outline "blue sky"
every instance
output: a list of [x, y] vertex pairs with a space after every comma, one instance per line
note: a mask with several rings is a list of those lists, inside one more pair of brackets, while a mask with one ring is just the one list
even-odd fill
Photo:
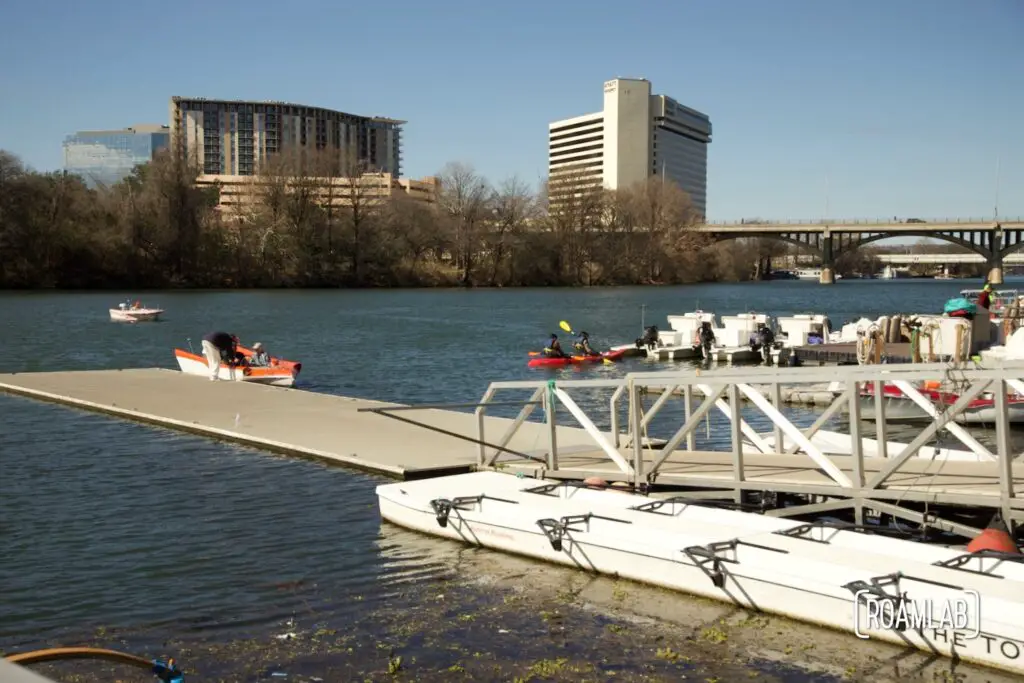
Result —
[[146, 122], [166, 122], [170, 95], [292, 101], [352, 112], [406, 118], [404, 160], [407, 176], [431, 175], [450, 160], [469, 162], [494, 182], [515, 174], [533, 184], [545, 175], [547, 122], [599, 109], [603, 82], [616, 76], [649, 78], [655, 91], [710, 114], [715, 133], [709, 149], [709, 219], [816, 218], [828, 208], [832, 217], [992, 216], [999, 175], [999, 215], [1024, 217], [1024, 4], [1018, 0], [697, 0], [486, 3], [457, 0], [369, 2], [252, 0], [244, 3], [39, 0], [0, 5], [0, 145], [40, 170], [60, 168], [62, 137], [79, 129], [113, 128]]

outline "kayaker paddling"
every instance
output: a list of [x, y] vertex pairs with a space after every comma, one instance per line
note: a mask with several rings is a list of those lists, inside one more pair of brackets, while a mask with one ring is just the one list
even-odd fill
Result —
[[582, 331], [579, 335], [578, 341], [574, 345], [574, 350], [588, 356], [597, 356], [601, 355], [592, 348], [589, 341], [589, 335], [586, 331]]
[[548, 357], [557, 358], [564, 358], [569, 356], [562, 350], [560, 343], [556, 334], [552, 333], [548, 342], [544, 350], [544, 355]]

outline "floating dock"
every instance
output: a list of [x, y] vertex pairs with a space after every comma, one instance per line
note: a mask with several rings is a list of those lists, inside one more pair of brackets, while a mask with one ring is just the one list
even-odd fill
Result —
[[[371, 411], [377, 409], [403, 409], [403, 405], [298, 390], [227, 381], [216, 382], [166, 369], [116, 370], [0, 374], [0, 391], [233, 442], [282, 454], [320, 459], [402, 479], [412, 479], [473, 471], [479, 448], [473, 441], [478, 430], [477, 418], [471, 413], [416, 407], [397, 413], [401, 422]], [[526, 422], [506, 447], [543, 458], [549, 437], [547, 426]], [[592, 441], [583, 429], [559, 426], [557, 430], [558, 444], [591, 448]], [[485, 418], [488, 433], [499, 434], [512, 425], [513, 420], [490, 416]], [[408, 419], [423, 424], [426, 428], [408, 423]], [[460, 436], [446, 435], [440, 429]]]
[[[853, 513], [860, 524], [866, 512], [893, 516], [972, 538], [996, 510], [1010, 525], [1024, 524], [1024, 465], [1010, 447], [1005, 401], [997, 405], [1003, 417], [995, 427], [997, 448], [990, 452], [953, 420], [983, 390], [1005, 395], [1012, 387], [1024, 391], [1024, 368], [962, 369], [939, 364], [830, 368], [761, 368], [633, 374], [617, 379], [493, 382], [478, 402], [460, 404], [404, 405], [233, 382], [218, 382], [163, 369], [37, 373], [0, 375], [0, 391], [81, 408], [295, 456], [316, 458], [401, 479], [416, 479], [495, 468], [538, 478], [622, 480], [638, 491], [664, 487], [696, 489], [694, 496], [731, 499], [735, 503], [776, 500], [764, 512], [778, 516]], [[964, 385], [961, 398], [896, 453], [867, 456], [859, 435], [859, 387], [866, 383], [915, 382], [947, 375]], [[779, 411], [785, 386], [819, 387], [826, 381], [838, 381], [843, 388], [811, 428], [798, 427]], [[808, 441], [844, 408], [850, 413], [852, 455], [826, 455]], [[716, 452], [696, 448], [695, 433], [710, 411], [726, 414], [732, 445]], [[661, 443], [648, 437], [647, 425], [667, 402], [682, 401], [685, 415], [677, 433]], [[914, 456], [932, 449], [940, 430], [956, 436], [979, 461], [965, 462]], [[773, 422], [774, 443], [796, 443], [781, 453], [753, 430], [742, 413], [744, 403]], [[610, 401], [585, 410], [567, 391], [587, 390], [591, 404], [594, 390], [611, 391]], [[488, 407], [520, 406], [515, 420], [485, 414]], [[886, 442], [884, 408], [876, 405], [878, 439]], [[498, 392], [517, 392], [521, 398], [494, 401]], [[661, 392], [652, 406], [644, 406], [643, 394]], [[535, 408], [542, 407], [544, 422], [529, 421]], [[475, 408], [475, 414], [452, 409]]]
[[[847, 364], [854, 365], [858, 364], [857, 342], [840, 342], [792, 347], [791, 353], [804, 365], [829, 364]], [[913, 363], [911, 344], [906, 342], [886, 344], [884, 353], [888, 363]]]

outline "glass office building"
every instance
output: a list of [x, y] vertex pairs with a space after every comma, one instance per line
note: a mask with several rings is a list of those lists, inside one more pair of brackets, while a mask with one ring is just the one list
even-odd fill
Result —
[[81, 131], [66, 138], [63, 144], [64, 154], [64, 169], [69, 173], [80, 175], [90, 187], [114, 184], [130, 174], [135, 166], [149, 162], [156, 152], [169, 146], [170, 130], [168, 126], [158, 125], [140, 125], [119, 130], [93, 131]]

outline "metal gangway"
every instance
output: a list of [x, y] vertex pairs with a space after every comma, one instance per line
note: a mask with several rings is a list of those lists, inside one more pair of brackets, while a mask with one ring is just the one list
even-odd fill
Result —
[[[631, 373], [620, 379], [590, 379], [493, 381], [476, 407], [478, 466], [555, 479], [599, 478], [627, 483], [641, 492], [661, 484], [696, 489], [686, 495], [698, 498], [730, 497], [739, 504], [746, 493], [793, 494], [804, 503], [765, 511], [767, 515], [790, 516], [852, 510], [859, 525], [866, 512], [893, 517], [969, 537], [978, 534], [980, 527], [960, 521], [958, 514], [941, 517], [933, 510], [954, 508], [999, 511], [1008, 525], [1024, 523], [1024, 463], [1011, 445], [1010, 408], [1024, 410], [1024, 361], [991, 367], [937, 363], [789, 368], [771, 367]], [[785, 413], [784, 393], [808, 386], [835, 396], [809, 426], [800, 427]], [[908, 444], [887, 441], [893, 386], [904, 407], [911, 402], [926, 418]], [[547, 444], [534, 453], [508, 450], [507, 445], [539, 406], [542, 410]], [[487, 433], [485, 416], [492, 405], [513, 405], [508, 395], [531, 392], [503, 435]], [[727, 418], [729, 448], [697, 449], [698, 428], [714, 414]], [[987, 405], [993, 421], [985, 427], [994, 438], [994, 449], [986, 446], [961, 423], [981, 405]], [[668, 419], [674, 433], [660, 441], [647, 437], [649, 425], [669, 405], [683, 406], [682, 418]], [[589, 434], [593, 448], [558, 448], [558, 429], [572, 425], [569, 417]], [[848, 453], [839, 454], [816, 440], [837, 416], [848, 417], [842, 440]], [[935, 382], [948, 401], [929, 399], [921, 385]], [[942, 436], [956, 440], [963, 449], [939, 448], [933, 444]], [[751, 425], [753, 412], [772, 432], [760, 433]], [[864, 425], [873, 423], [875, 439], [866, 438]], [[866, 410], [873, 412], [873, 419], [863, 420]]]

